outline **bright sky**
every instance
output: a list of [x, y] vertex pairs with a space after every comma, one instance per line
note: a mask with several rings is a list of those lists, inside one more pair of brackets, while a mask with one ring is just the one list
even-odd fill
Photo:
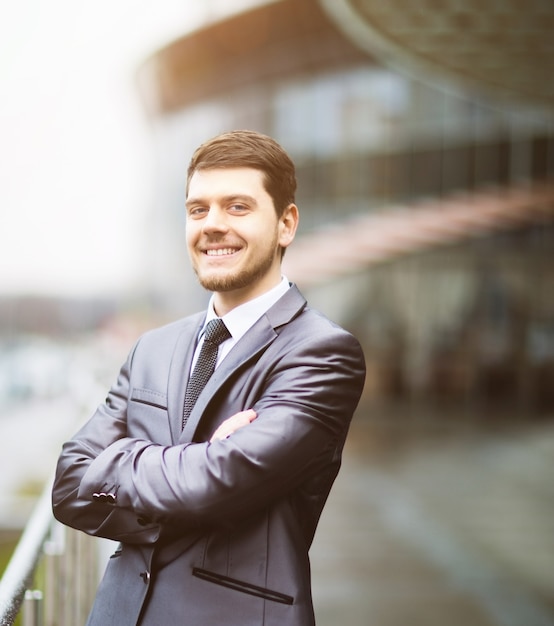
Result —
[[85, 2], [78, 0], [25, 0], [0, 3], [0, 293], [40, 293], [73, 294], [111, 293], [140, 279], [141, 248], [145, 245], [144, 219], [153, 202], [153, 154], [144, 111], [134, 86], [135, 69], [154, 51], [199, 25], [208, 16], [256, 3], [251, 0], [128, 0]]

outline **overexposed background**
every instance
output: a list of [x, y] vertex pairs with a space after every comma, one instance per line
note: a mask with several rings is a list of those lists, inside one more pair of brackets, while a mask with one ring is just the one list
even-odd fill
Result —
[[16, 3], [2, 3], [0, 10], [0, 294], [104, 295], [131, 287], [140, 279], [146, 214], [153, 207], [153, 179], [155, 168], [147, 117], [136, 88], [136, 70], [154, 51], [210, 19], [251, 6], [251, 0], [211, 0], [203, 2], [171, 0], [119, 0], [115, 3], [102, 0], [93, 4], [68, 0], [26, 0]]

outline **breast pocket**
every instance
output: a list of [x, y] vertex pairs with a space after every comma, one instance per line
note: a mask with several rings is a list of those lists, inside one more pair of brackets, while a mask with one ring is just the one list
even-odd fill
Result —
[[144, 439], [157, 443], [164, 444], [171, 444], [171, 439], [169, 429], [167, 406], [167, 398], [166, 394], [151, 389], [137, 388], [133, 388], [128, 406], [128, 413], [127, 417], [128, 427], [128, 436]]

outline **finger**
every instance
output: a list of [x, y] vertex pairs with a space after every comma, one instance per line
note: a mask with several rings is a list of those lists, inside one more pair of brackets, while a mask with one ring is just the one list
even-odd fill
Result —
[[210, 442], [227, 438], [230, 434], [252, 422], [257, 416], [254, 410], [250, 409], [245, 411], [242, 411], [226, 419], [216, 430], [211, 437]]
[[248, 421], [242, 423], [237, 420], [233, 420], [233, 422], [228, 420], [217, 428], [212, 437], [210, 441], [217, 439], [221, 440], [227, 438], [231, 434], [243, 426], [248, 424]]

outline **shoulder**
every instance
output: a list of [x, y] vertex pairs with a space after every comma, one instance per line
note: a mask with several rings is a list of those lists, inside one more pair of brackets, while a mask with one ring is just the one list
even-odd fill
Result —
[[268, 317], [275, 330], [282, 340], [290, 341], [296, 344], [308, 342], [323, 343], [344, 343], [357, 351], [361, 350], [358, 340], [350, 333], [319, 311], [310, 307], [296, 285], [292, 284], [289, 290], [268, 313]]
[[167, 336], [172, 336], [179, 334], [185, 330], [198, 326], [202, 322], [206, 315], [205, 311], [202, 311], [167, 323], [150, 329], [143, 333], [142, 337], [147, 338], [151, 337], [160, 338]]
[[205, 312], [200, 312], [189, 316], [145, 331], [137, 340], [135, 344], [135, 349], [139, 348], [143, 350], [152, 348], [158, 351], [163, 351], [164, 348], [173, 349], [179, 338], [185, 335], [195, 336], [205, 316]]
[[305, 306], [299, 314], [281, 327], [275, 329], [277, 336], [267, 353], [263, 365], [268, 367], [267, 371], [273, 376], [284, 376], [291, 386], [293, 378], [328, 381], [333, 380], [332, 387], [340, 381], [344, 392], [353, 393], [352, 397], [358, 397], [365, 380], [365, 360], [362, 348], [358, 340], [350, 333], [318, 310]]
[[348, 331], [330, 319], [323, 313], [306, 305], [296, 315], [282, 326], [274, 328], [277, 336], [271, 351], [282, 364], [308, 363], [317, 364], [317, 366], [344, 367], [363, 376], [365, 371], [365, 360], [362, 348], [357, 338]]
[[311, 342], [337, 345], [351, 348], [357, 351], [361, 351], [360, 345], [357, 339], [348, 331], [330, 319], [323, 313], [308, 306], [306, 306], [298, 317], [294, 319], [282, 329], [285, 337], [289, 340], [294, 336], [298, 342]]

